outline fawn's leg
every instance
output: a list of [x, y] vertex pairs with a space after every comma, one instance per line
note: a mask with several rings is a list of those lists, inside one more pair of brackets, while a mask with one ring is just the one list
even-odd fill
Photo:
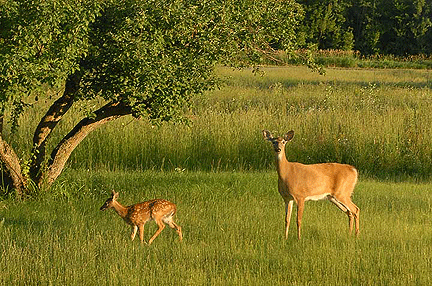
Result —
[[176, 231], [179, 236], [181, 242], [183, 238], [181, 227], [174, 223], [174, 221], [170, 220], [168, 223], [171, 228], [176, 230]]
[[131, 229], [132, 231], [130, 236], [132, 241], [133, 239], [134, 241], [134, 239], [138, 229], [138, 227], [134, 225], [134, 227], [133, 225]]
[[141, 224], [138, 226], [139, 230], [139, 234], [141, 243], [143, 243], [144, 235], [144, 224]]
[[149, 246], [153, 241], [161, 232], [165, 227], [165, 224], [160, 220], [155, 220], [155, 221], [159, 227], [158, 229], [149, 241]]

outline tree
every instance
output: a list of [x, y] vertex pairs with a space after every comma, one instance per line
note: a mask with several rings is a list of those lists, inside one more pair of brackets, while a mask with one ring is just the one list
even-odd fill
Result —
[[[27, 196], [30, 185], [39, 189], [48, 189], [60, 174], [73, 150], [91, 131], [107, 122], [126, 115], [149, 120], [156, 124], [166, 121], [182, 121], [181, 110], [190, 103], [191, 97], [215, 87], [217, 82], [214, 72], [215, 65], [224, 64], [240, 67], [258, 64], [274, 52], [269, 43], [277, 42], [279, 47], [292, 51], [296, 43], [296, 28], [302, 11], [294, 1], [259, 1], [237, 0], [228, 1], [206, 0], [71, 0], [0, 0], [0, 156], [3, 172], [8, 178], [19, 196]], [[36, 102], [47, 89], [61, 91], [40, 120], [34, 133], [32, 152], [23, 158], [19, 157], [8, 140], [6, 125], [13, 131], [17, 126], [19, 116], [26, 111], [31, 102]], [[52, 150], [47, 150], [47, 143], [54, 129], [73, 105], [79, 101], [86, 101], [100, 97], [105, 103], [75, 125]], [[7, 118], [7, 110], [11, 110], [11, 117]]]
[[348, 11], [347, 23], [353, 28], [354, 40], [354, 49], [360, 51], [364, 55], [376, 54], [380, 52], [377, 46], [379, 41], [380, 35], [379, 26], [380, 24], [377, 20], [379, 16], [379, 12], [377, 8], [377, 0], [348, 0], [352, 2]]
[[432, 33], [431, 10], [432, 6], [430, 1], [420, 0], [411, 1], [405, 0], [393, 0], [391, 1], [381, 1], [379, 9], [381, 11], [380, 24], [380, 49], [382, 53], [406, 56], [407, 55], [426, 53], [432, 53], [426, 49], [428, 42], [423, 41], [424, 37]]
[[355, 49], [360, 51], [363, 55], [376, 54], [390, 54], [402, 56], [418, 54], [432, 54], [431, 38], [432, 32], [432, 2], [424, 0], [355, 0], [351, 0], [347, 21], [350, 26], [353, 27], [355, 42]]
[[338, 0], [306, 0], [297, 1], [304, 6], [305, 16], [302, 25], [301, 33], [305, 42], [317, 45], [317, 49], [332, 49], [351, 50], [353, 47], [353, 37], [352, 28], [346, 25], [346, 16], [349, 5], [346, 1]]

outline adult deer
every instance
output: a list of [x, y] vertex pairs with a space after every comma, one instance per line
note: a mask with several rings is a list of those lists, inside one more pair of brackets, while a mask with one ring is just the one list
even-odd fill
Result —
[[153, 241], [161, 232], [165, 227], [165, 222], [172, 228], [176, 230], [181, 242], [183, 237], [182, 234], [181, 227], [174, 223], [173, 217], [176, 212], [176, 205], [173, 203], [163, 199], [155, 199], [132, 205], [126, 207], [120, 204], [117, 200], [119, 194], [113, 190], [111, 197], [107, 199], [99, 210], [103, 211], [112, 207], [121, 218], [128, 224], [132, 226], [131, 240], [134, 240], [138, 229], [141, 243], [143, 243], [144, 235], [144, 226], [148, 221], [153, 220], [155, 221], [159, 228], [151, 238], [148, 243], [150, 245]]
[[327, 199], [348, 215], [350, 235], [352, 232], [355, 220], [355, 234], [359, 235], [359, 215], [360, 209], [352, 202], [351, 198], [357, 179], [357, 171], [353, 166], [345, 164], [331, 163], [313, 164], [309, 165], [293, 162], [288, 162], [285, 153], [285, 146], [287, 142], [291, 141], [294, 135], [294, 131], [289, 131], [282, 137], [273, 137], [269, 131], [262, 130], [264, 138], [272, 143], [276, 156], [276, 164], [278, 175], [278, 189], [285, 202], [286, 219], [285, 236], [288, 239], [288, 233], [293, 205], [295, 201], [297, 205], [297, 231], [298, 239], [301, 239], [301, 225], [305, 201], [310, 200], [314, 200]]

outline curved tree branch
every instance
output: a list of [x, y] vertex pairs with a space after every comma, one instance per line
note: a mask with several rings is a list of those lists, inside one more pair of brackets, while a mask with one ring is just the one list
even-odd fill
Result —
[[39, 181], [42, 175], [41, 168], [42, 168], [42, 164], [45, 158], [45, 147], [47, 140], [55, 127], [73, 104], [75, 95], [79, 88], [80, 76], [77, 72], [67, 78], [63, 95], [53, 103], [43, 118], [42, 118], [35, 131], [33, 139], [33, 145], [31, 162], [30, 167], [30, 177], [34, 182]]
[[77, 146], [89, 133], [105, 123], [125, 115], [131, 114], [131, 108], [120, 102], [111, 102], [94, 112], [94, 117], [90, 118], [88, 117], [81, 120], [61, 141], [52, 152], [51, 157], [48, 163], [48, 169], [41, 180], [36, 183], [40, 186], [42, 186], [49, 188], [61, 173], [66, 163], [73, 151]]

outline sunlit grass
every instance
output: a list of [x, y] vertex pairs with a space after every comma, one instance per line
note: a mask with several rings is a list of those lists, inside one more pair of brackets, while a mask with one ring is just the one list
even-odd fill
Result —
[[[324, 77], [304, 67], [264, 67], [264, 76], [254, 75], [249, 69], [240, 71], [219, 67], [218, 72], [226, 81], [221, 88], [197, 97], [187, 115], [191, 120], [191, 126], [166, 124], [159, 127], [152, 126], [145, 120], [138, 120], [127, 117], [110, 123], [91, 133], [77, 148], [70, 159], [68, 166], [74, 168], [125, 170], [170, 170], [179, 169], [212, 171], [252, 170], [268, 170], [273, 168], [271, 149], [262, 138], [261, 129], [268, 129], [281, 134], [292, 129], [297, 133], [287, 149], [289, 160], [306, 163], [327, 162], [339, 162], [352, 164], [358, 168], [362, 174], [372, 177], [396, 179], [410, 177], [428, 179], [432, 173], [432, 114], [429, 109], [432, 104], [432, 73], [427, 70], [384, 70], [328, 69]], [[10, 139], [24, 160], [28, 158], [32, 135], [41, 113], [48, 103], [42, 100], [22, 118], [20, 132]], [[65, 118], [49, 142], [53, 147], [60, 139], [89, 110], [85, 103], [80, 102]]]
[[[431, 285], [432, 229], [430, 215], [432, 208], [432, 187], [428, 184], [415, 184], [417, 178], [429, 179], [432, 172], [432, 92], [432, 74], [426, 70], [374, 70], [328, 69], [326, 76], [321, 76], [303, 67], [265, 68], [265, 76], [255, 76], [248, 70], [240, 71], [222, 68], [217, 71], [226, 78], [226, 85], [195, 99], [195, 104], [188, 114], [192, 121], [191, 126], [165, 124], [154, 128], [148, 122], [127, 117], [108, 124], [90, 134], [75, 150], [64, 173], [50, 192], [37, 200], [0, 202], [0, 285], [7, 285], [280, 285]], [[271, 147], [262, 138], [261, 129], [283, 133], [293, 129], [297, 134], [287, 147], [288, 160], [306, 163], [334, 161], [356, 165], [361, 175], [352, 200], [361, 208], [361, 233], [359, 238], [349, 237], [347, 217], [327, 201], [307, 202], [303, 223], [302, 240], [297, 242], [293, 218], [288, 241], [283, 238], [283, 202], [277, 191], [277, 179]], [[150, 247], [129, 239], [130, 228], [112, 211], [100, 212], [99, 208], [113, 188], [120, 192], [119, 202], [130, 204], [153, 198], [164, 198], [175, 202], [179, 209], [176, 220], [184, 232], [184, 242], [179, 244], [176, 232], [166, 228]], [[31, 146], [32, 133], [42, 112], [52, 99], [45, 98], [21, 118], [19, 133], [7, 138], [25, 160]], [[52, 147], [89, 109], [80, 102], [59, 126], [49, 143]], [[156, 229], [154, 222], [146, 225], [145, 238], [149, 239]], [[370, 178], [390, 179], [404, 183], [378, 182]]]
[[[55, 186], [52, 194], [37, 201], [27, 201], [22, 203], [2, 202], [0, 213], [2, 242], [0, 246], [1, 262], [0, 285], [52, 284], [57, 285], [200, 285], [206, 284], [217, 285], [342, 285], [429, 285], [432, 281], [430, 273], [432, 249], [432, 226], [430, 218], [432, 207], [432, 187], [427, 184], [397, 183], [381, 183], [365, 180], [360, 180], [352, 199], [361, 209], [361, 235], [357, 238], [348, 236], [348, 218], [328, 201], [307, 202], [303, 222], [303, 234], [301, 242], [296, 239], [295, 222], [293, 218], [288, 240], [283, 239], [283, 201], [277, 191], [277, 172], [233, 172], [213, 173], [191, 172], [88, 172], [83, 170], [66, 172]], [[184, 241], [180, 244], [176, 232], [167, 227], [151, 246], [141, 245], [138, 240], [130, 241], [130, 229], [114, 211], [98, 211], [113, 187], [120, 192], [119, 201], [125, 204], [161, 197], [171, 200], [179, 206], [176, 221], [184, 230]], [[151, 221], [145, 227], [145, 239], [149, 239], [157, 227]]]
[[[404, 57], [389, 55], [380, 55], [362, 56], [359, 52], [338, 50], [320, 50], [312, 52], [316, 63], [325, 67], [363, 68], [400, 69], [430, 69], [432, 66], [432, 57], [429, 55], [413, 55]], [[301, 55], [305, 51], [297, 51], [300, 57], [288, 57], [284, 52], [280, 52], [278, 56], [279, 60], [285, 63], [301, 65], [304, 64]]]

